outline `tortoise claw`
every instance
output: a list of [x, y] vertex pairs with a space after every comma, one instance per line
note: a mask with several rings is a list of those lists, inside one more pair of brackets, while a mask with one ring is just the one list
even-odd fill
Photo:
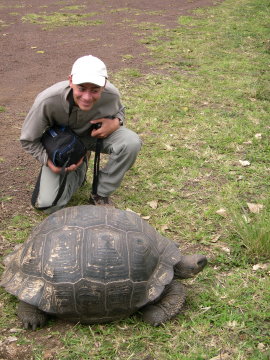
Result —
[[28, 321], [24, 321], [23, 324], [24, 329], [27, 330], [29, 328], [29, 324]]
[[29, 321], [27, 320], [23, 322], [23, 326], [25, 330], [28, 330], [29, 329], [33, 331], [37, 331], [36, 330], [39, 326], [40, 328], [44, 326], [45, 322], [44, 323], [42, 322], [43, 323], [36, 321]]

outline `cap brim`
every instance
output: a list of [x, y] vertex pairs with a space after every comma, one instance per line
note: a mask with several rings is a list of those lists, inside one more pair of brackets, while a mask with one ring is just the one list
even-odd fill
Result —
[[72, 83], [74, 84], [78, 84], [89, 83], [97, 85], [102, 87], [105, 86], [106, 81], [106, 77], [97, 75], [95, 74], [82, 74], [84, 75], [77, 74], [73, 74], [72, 77]]

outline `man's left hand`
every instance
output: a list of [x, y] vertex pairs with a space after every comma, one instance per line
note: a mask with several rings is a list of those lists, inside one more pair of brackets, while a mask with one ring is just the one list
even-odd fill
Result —
[[73, 171], [77, 170], [77, 169], [83, 162], [84, 157], [82, 157], [78, 162], [77, 164], [73, 164], [66, 168], [65, 171]]

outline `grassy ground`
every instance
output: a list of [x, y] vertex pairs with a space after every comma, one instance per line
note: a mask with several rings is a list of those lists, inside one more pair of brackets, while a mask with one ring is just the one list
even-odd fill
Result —
[[[269, 122], [270, 98], [269, 65], [270, 52], [269, 31], [269, 4], [267, 0], [228, 0], [217, 7], [196, 11], [193, 16], [181, 17], [177, 29], [166, 30], [157, 24], [142, 24], [137, 28], [151, 53], [152, 74], [141, 74], [138, 69], [127, 69], [114, 75], [112, 80], [120, 90], [127, 108], [128, 126], [140, 134], [144, 142], [140, 156], [114, 198], [120, 208], [129, 208], [147, 217], [152, 225], [165, 235], [180, 243], [185, 250], [197, 248], [210, 257], [209, 267], [194, 280], [186, 282], [189, 291], [185, 312], [172, 321], [158, 328], [152, 328], [135, 317], [111, 325], [80, 326], [70, 327], [61, 339], [57, 359], [147, 359], [216, 360], [220, 359], [255, 360], [269, 359], [269, 274], [270, 236], [269, 230], [270, 212]], [[18, 216], [11, 221], [3, 236], [9, 241], [22, 242], [40, 216], [35, 219]], [[2, 291], [1, 296], [5, 305], [0, 323], [3, 329], [15, 318], [15, 300]], [[71, 204], [84, 203], [90, 186], [85, 186], [75, 197]], [[33, 342], [34, 359], [44, 359], [43, 348]], [[30, 341], [22, 332], [17, 337], [22, 344]], [[60, 338], [52, 322], [49, 335]]]

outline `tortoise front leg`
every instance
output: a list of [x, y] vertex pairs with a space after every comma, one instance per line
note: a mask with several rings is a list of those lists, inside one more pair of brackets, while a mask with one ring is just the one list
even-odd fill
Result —
[[25, 329], [32, 328], [32, 330], [36, 330], [37, 327], [42, 327], [46, 324], [47, 317], [46, 313], [45, 313], [34, 306], [26, 303], [22, 301], [20, 301], [18, 305], [18, 309], [17, 310], [18, 316], [22, 322]]
[[179, 313], [185, 301], [185, 287], [181, 283], [174, 279], [169, 285], [167, 285], [161, 297], [156, 303], [145, 306], [142, 310], [143, 320], [153, 326], [157, 326], [169, 320]]

